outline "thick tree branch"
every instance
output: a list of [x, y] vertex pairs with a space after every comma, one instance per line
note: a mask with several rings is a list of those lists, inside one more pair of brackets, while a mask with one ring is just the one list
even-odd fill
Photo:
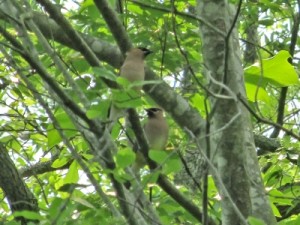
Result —
[[270, 152], [275, 152], [275, 150], [281, 147], [280, 141], [277, 139], [272, 138], [268, 138], [264, 136], [260, 135], [254, 135], [255, 144], [257, 148], [259, 148], [259, 150], [257, 152], [258, 156], [269, 153]]
[[[0, 186], [3, 190], [6, 196], [10, 206], [12, 212], [26, 210], [38, 212], [39, 210], [36, 198], [34, 196], [23, 181], [15, 166], [13, 162], [10, 158], [8, 154], [7, 150], [1, 143], [0, 145]], [[27, 224], [28, 220], [22, 217], [17, 218], [17, 220], [21, 220], [22, 224]]]
[[111, 8], [106, 0], [94, 0], [94, 2], [97, 7], [101, 13], [117, 43], [117, 44], [124, 55], [132, 46], [132, 43], [130, 42], [129, 37], [122, 23], [118, 17], [117, 13]]

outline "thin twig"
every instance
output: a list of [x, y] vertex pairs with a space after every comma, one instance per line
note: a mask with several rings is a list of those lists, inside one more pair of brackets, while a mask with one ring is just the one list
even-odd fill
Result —
[[243, 96], [238, 96], [238, 97], [240, 101], [247, 109], [256, 119], [259, 123], [260, 122], [270, 125], [283, 131], [288, 135], [293, 137], [300, 141], [300, 136], [296, 134], [290, 130], [277, 123], [270, 121], [266, 119], [262, 118], [258, 115], [256, 113], [248, 104], [242, 97]]

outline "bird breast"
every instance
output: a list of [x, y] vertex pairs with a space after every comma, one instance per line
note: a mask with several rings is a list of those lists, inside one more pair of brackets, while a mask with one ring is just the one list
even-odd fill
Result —
[[159, 150], [164, 150], [165, 147], [167, 143], [168, 135], [168, 126], [166, 122], [164, 121], [157, 121], [154, 119], [150, 119], [148, 123], [148, 124], [145, 125], [144, 129], [145, 133], [149, 146], [150, 149]]
[[144, 63], [142, 62], [133, 62], [129, 61], [129, 62], [124, 63], [122, 67], [120, 72], [121, 76], [125, 78], [131, 82], [139, 81], [143, 81], [145, 76], [144, 67]]

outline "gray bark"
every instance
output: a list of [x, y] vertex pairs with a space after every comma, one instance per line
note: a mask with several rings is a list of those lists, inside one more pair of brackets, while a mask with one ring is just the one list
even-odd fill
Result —
[[[7, 199], [12, 212], [25, 210], [38, 212], [39, 210], [36, 198], [34, 196], [25, 183], [22, 179], [15, 166], [12, 160], [11, 160], [5, 147], [1, 143], [0, 148], [0, 187], [4, 192]], [[27, 224], [28, 220], [22, 217], [16, 217], [17, 220], [21, 221], [21, 224]]]
[[275, 218], [272, 212], [262, 181], [256, 154], [249, 113], [238, 99], [238, 95], [245, 99], [245, 93], [241, 55], [239, 48], [237, 33], [235, 29], [228, 35], [233, 22], [233, 14], [230, 7], [226, 1], [198, 0], [199, 15], [209, 22], [221, 32], [217, 32], [205, 25], [200, 25], [202, 38], [204, 63], [206, 69], [205, 75], [210, 82], [209, 88], [212, 94], [210, 95], [211, 109], [210, 139], [211, 145], [211, 158], [215, 168], [213, 174], [222, 199], [222, 225], [232, 225], [247, 224], [246, 220], [249, 216], [253, 216], [263, 220], [267, 224], [275, 224]]

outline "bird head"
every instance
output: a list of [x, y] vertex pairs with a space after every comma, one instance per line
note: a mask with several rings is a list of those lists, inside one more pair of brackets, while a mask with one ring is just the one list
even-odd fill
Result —
[[143, 52], [144, 59], [147, 55], [148, 55], [154, 52], [144, 47], [139, 47], [136, 49], [138, 49]]
[[135, 60], [135, 61], [140, 59], [143, 60], [144, 60], [146, 56], [152, 53], [153, 52], [148, 49], [143, 47], [139, 47], [137, 48], [133, 48], [129, 50], [126, 54], [126, 58], [125, 61], [128, 60]]
[[144, 110], [146, 111], [149, 118], [153, 118], [162, 117], [163, 115], [163, 110], [160, 108], [148, 108]]

